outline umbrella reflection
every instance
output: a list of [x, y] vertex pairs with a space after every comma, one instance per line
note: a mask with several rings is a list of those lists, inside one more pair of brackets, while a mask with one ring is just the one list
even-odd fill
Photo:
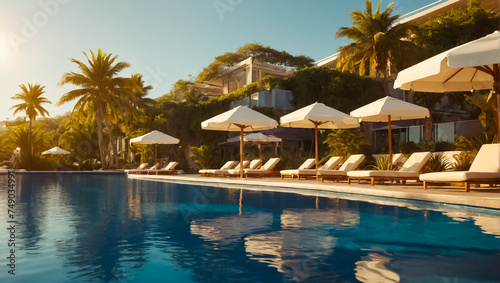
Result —
[[190, 225], [191, 234], [201, 236], [201, 238], [218, 246], [224, 246], [229, 245], [237, 241], [246, 235], [262, 230], [270, 229], [273, 219], [272, 214], [264, 213], [256, 213], [258, 214], [239, 216], [220, 217], [213, 219], [203, 219], [192, 221]]
[[355, 275], [357, 280], [361, 282], [400, 282], [400, 276], [396, 273], [392, 271], [387, 269], [386, 265], [391, 261], [390, 257], [385, 256], [375, 253], [370, 253], [366, 256], [363, 256], [361, 261], [356, 261]]

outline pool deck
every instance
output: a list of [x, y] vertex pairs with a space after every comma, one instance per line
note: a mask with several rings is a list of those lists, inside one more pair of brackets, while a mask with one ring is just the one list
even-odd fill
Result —
[[488, 208], [500, 209], [500, 187], [491, 187], [484, 185], [478, 188], [471, 186], [471, 192], [466, 192], [462, 186], [429, 186], [428, 190], [423, 190], [422, 183], [418, 182], [408, 181], [406, 185], [397, 184], [388, 182], [375, 184], [373, 187], [366, 181], [360, 183], [356, 182], [349, 184], [344, 180], [339, 183], [330, 181], [320, 182], [313, 180], [282, 179], [278, 177], [252, 178], [244, 178], [203, 177], [196, 174], [164, 175], [151, 175], [129, 174], [127, 178], [187, 184], [192, 184], [242, 189], [240, 188], [297, 192], [311, 191], [312, 194], [324, 191], [392, 198], [413, 200]]

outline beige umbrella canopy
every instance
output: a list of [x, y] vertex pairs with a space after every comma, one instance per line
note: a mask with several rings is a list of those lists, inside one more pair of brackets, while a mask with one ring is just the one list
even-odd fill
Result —
[[408, 90], [413, 89], [414, 91], [433, 92], [466, 91], [484, 89], [492, 89], [497, 95], [497, 102], [498, 132], [500, 137], [500, 73], [499, 69], [500, 59], [500, 31], [495, 31], [494, 33], [451, 49], [421, 62], [400, 72], [393, 87]]
[[60, 148], [60, 147], [57, 146], [42, 152], [42, 155], [66, 155], [71, 153], [67, 151]]
[[[429, 109], [407, 102], [391, 97], [384, 97], [350, 112], [350, 116], [359, 117], [361, 121], [374, 122], [388, 122], [389, 152], [389, 161], [392, 161], [392, 140], [391, 121], [396, 120], [404, 120], [425, 118], [430, 116]], [[392, 169], [392, 162], [389, 162], [390, 169]]]
[[[240, 164], [243, 164], [243, 143], [244, 139], [243, 134], [244, 131], [257, 131], [274, 128], [278, 125], [277, 121], [266, 116], [245, 106], [239, 106], [220, 114], [202, 122], [201, 125], [202, 129], [208, 130], [231, 131], [240, 131]], [[240, 165], [240, 177], [243, 178], [243, 167]]]
[[153, 131], [142, 136], [137, 137], [130, 140], [130, 144], [137, 144], [141, 145], [154, 144], [155, 146], [155, 164], [157, 164], [157, 145], [160, 144], [177, 144], [179, 143], [179, 139], [175, 138], [156, 130]]
[[359, 127], [358, 119], [328, 106], [322, 103], [317, 103], [317, 102], [297, 110], [282, 117], [281, 116], [280, 122], [281, 126], [285, 127], [308, 128], [315, 128], [315, 148], [316, 170], [316, 176], [318, 181], [318, 129], [330, 129], [353, 128]]

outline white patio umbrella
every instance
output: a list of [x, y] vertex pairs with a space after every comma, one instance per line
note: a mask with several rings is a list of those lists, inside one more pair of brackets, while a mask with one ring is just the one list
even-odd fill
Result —
[[42, 155], [66, 155], [71, 153], [67, 151], [60, 148], [60, 147], [57, 146], [42, 152]]
[[492, 89], [497, 95], [497, 102], [498, 132], [500, 137], [500, 73], [499, 69], [500, 59], [500, 31], [495, 31], [494, 33], [451, 49], [421, 62], [400, 72], [393, 87], [408, 90], [413, 89], [414, 91], [433, 92], [466, 91], [484, 89]]
[[154, 144], [155, 146], [155, 164], [157, 164], [157, 145], [160, 144], [177, 144], [179, 143], [179, 139], [175, 138], [156, 130], [153, 131], [142, 136], [137, 137], [130, 140], [130, 144], [137, 144], [141, 145]]
[[[243, 164], [243, 140], [244, 142], [243, 133], [245, 131], [257, 131], [274, 128], [278, 125], [277, 121], [266, 116], [245, 106], [239, 106], [220, 114], [202, 122], [201, 125], [202, 129], [208, 130], [231, 131], [240, 131], [240, 164]], [[240, 165], [240, 177], [243, 178], [243, 167]]]
[[389, 168], [392, 169], [392, 136], [391, 121], [396, 120], [404, 120], [425, 118], [430, 116], [429, 109], [404, 101], [391, 97], [384, 97], [350, 112], [350, 116], [359, 117], [360, 121], [375, 122], [388, 122], [389, 152]]
[[321, 103], [317, 103], [317, 102], [297, 110], [281, 117], [280, 122], [281, 126], [285, 127], [308, 128], [315, 128], [315, 148], [316, 170], [316, 179], [318, 180], [318, 129], [330, 129], [353, 128], [359, 127], [358, 119]]

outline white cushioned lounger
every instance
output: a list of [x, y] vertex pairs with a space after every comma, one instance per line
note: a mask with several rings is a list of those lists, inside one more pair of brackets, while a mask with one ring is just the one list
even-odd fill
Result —
[[203, 169], [199, 170], [199, 174], [202, 176], [213, 176], [217, 170], [231, 169], [235, 167], [238, 162], [236, 161], [228, 161], [219, 169]]
[[282, 180], [285, 176], [289, 176], [293, 179], [294, 175], [298, 177], [298, 170], [303, 169], [309, 169], [315, 165], [315, 158], [310, 158], [305, 161], [302, 164], [298, 169], [293, 169], [281, 170], [280, 173]]
[[458, 182], [463, 183], [466, 191], [470, 191], [470, 184], [500, 184], [500, 144], [486, 144], [482, 145], [469, 170], [470, 171], [439, 172], [421, 174], [420, 179], [423, 183], [424, 190], [428, 188], [429, 183], [441, 183]]
[[347, 177], [347, 173], [348, 171], [356, 169], [361, 163], [365, 158], [365, 154], [354, 154], [356, 155], [351, 155], [342, 165], [338, 170], [318, 170], [318, 174], [323, 183], [325, 179], [336, 179], [338, 183], [342, 178], [346, 178]]
[[[329, 159], [325, 164], [318, 168], [318, 173], [319, 171], [320, 170], [332, 170], [338, 166], [342, 161], [343, 158], [339, 156], [334, 156]], [[316, 169], [314, 168], [312, 169], [296, 169], [296, 175], [300, 181], [301, 178], [306, 178], [315, 177], [316, 175]]]
[[351, 171], [347, 172], [348, 180], [348, 184], [353, 179], [367, 179], [371, 180], [371, 185], [374, 185], [375, 180], [401, 180], [404, 185], [407, 180], [419, 180], [420, 171], [432, 155], [430, 152], [417, 152], [413, 153], [403, 165], [399, 171], [385, 170], [359, 170]]

